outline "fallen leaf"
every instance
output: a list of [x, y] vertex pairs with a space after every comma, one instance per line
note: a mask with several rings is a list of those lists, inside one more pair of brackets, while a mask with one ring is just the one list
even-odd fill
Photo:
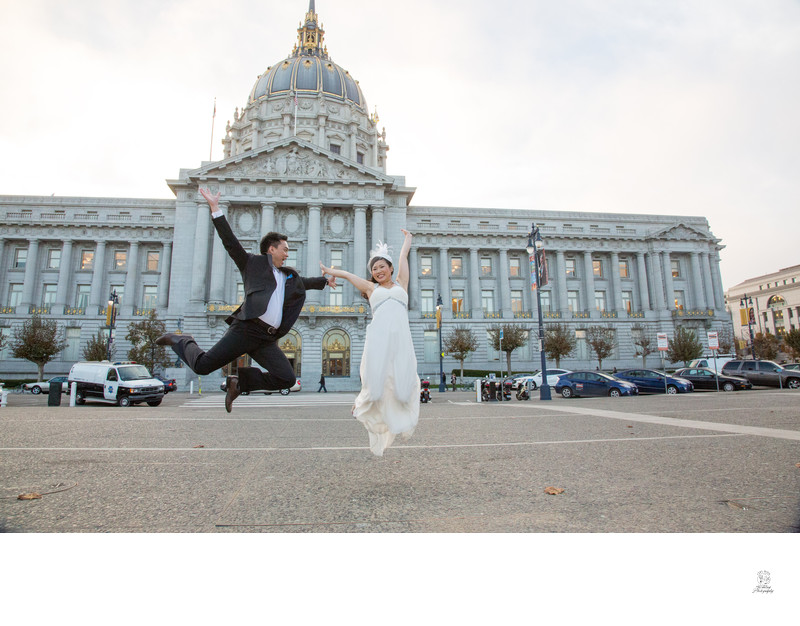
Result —
[[628, 425], [627, 428], [633, 428], [633, 426], [632, 425]]
[[800, 463], [797, 463], [796, 466], [798, 468], [800, 468]]
[[29, 493], [19, 494], [17, 499], [22, 500], [28, 500], [41, 499], [42, 495], [38, 493], [34, 492]]
[[545, 488], [544, 492], [550, 495], [556, 495], [560, 494], [564, 492], [564, 489], [550, 486], [550, 487]]
[[202, 445], [197, 445], [193, 447], [196, 449], [199, 448], [203, 448], [206, 446]]

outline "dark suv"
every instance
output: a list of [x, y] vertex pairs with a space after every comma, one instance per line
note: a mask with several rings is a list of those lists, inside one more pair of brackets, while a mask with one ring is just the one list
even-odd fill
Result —
[[722, 367], [722, 373], [726, 375], [740, 376], [748, 379], [753, 385], [779, 387], [786, 387], [792, 389], [800, 389], [800, 371], [782, 369], [778, 364], [771, 361], [759, 360], [731, 360]]

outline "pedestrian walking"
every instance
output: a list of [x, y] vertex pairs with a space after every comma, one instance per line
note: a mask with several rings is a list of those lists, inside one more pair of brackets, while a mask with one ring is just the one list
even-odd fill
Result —
[[456, 390], [456, 385], [457, 381], [455, 373], [452, 373], [451, 376], [451, 383], [453, 392], [457, 391]]
[[320, 378], [319, 383], [320, 386], [318, 390], [318, 393], [322, 391], [323, 389], [327, 394], [327, 390], [325, 384], [325, 378], [324, 373], [322, 373]]

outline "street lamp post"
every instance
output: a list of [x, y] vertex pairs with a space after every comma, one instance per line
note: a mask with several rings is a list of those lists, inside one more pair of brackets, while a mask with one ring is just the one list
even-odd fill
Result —
[[754, 335], [752, 325], [754, 322], [753, 316], [751, 316], [752, 308], [753, 304], [752, 297], [750, 297], [745, 293], [740, 300], [740, 308], [746, 308], [747, 323], [750, 339], [751, 355], [753, 359], [757, 359], [755, 350]]
[[446, 392], [446, 385], [444, 380], [443, 365], [443, 358], [442, 335], [441, 323], [443, 308], [443, 301], [440, 293], [437, 298], [437, 324], [439, 344], [440, 365], [439, 380], [439, 392]]
[[107, 312], [107, 323], [109, 330], [107, 345], [107, 360], [111, 361], [111, 345], [113, 341], [113, 332], [115, 327], [116, 315], [116, 310], [119, 299], [115, 289], [113, 290], [109, 296]]
[[542, 382], [540, 386], [540, 400], [551, 400], [551, 392], [548, 383], [544, 344], [544, 336], [543, 319], [541, 301], [541, 281], [542, 275], [539, 260], [539, 253], [543, 248], [543, 242], [541, 237], [540, 230], [533, 222], [532, 229], [530, 233], [527, 248], [528, 255], [534, 257], [534, 266], [536, 285], [537, 306], [538, 312], [538, 332], [540, 356], [541, 360]]

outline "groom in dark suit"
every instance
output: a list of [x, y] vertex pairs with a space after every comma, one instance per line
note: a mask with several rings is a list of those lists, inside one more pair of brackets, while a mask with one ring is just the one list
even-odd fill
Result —
[[272, 390], [289, 389], [296, 381], [293, 369], [277, 343], [291, 328], [296, 321], [304, 304], [306, 289], [323, 289], [326, 284], [335, 289], [335, 277], [300, 277], [296, 270], [284, 265], [289, 253], [287, 236], [270, 231], [260, 242], [260, 255], [247, 253], [234, 234], [219, 206], [219, 193], [213, 194], [201, 188], [200, 193], [208, 202], [214, 226], [226, 250], [239, 269], [244, 281], [245, 300], [226, 320], [230, 327], [223, 337], [208, 351], [202, 351], [192, 336], [167, 333], [155, 340], [158, 345], [169, 345], [191, 370], [200, 375], [208, 374], [247, 353], [268, 372], [255, 367], [239, 367], [238, 376], [227, 376], [225, 407], [231, 413], [232, 401], [242, 393], [261, 389]]

